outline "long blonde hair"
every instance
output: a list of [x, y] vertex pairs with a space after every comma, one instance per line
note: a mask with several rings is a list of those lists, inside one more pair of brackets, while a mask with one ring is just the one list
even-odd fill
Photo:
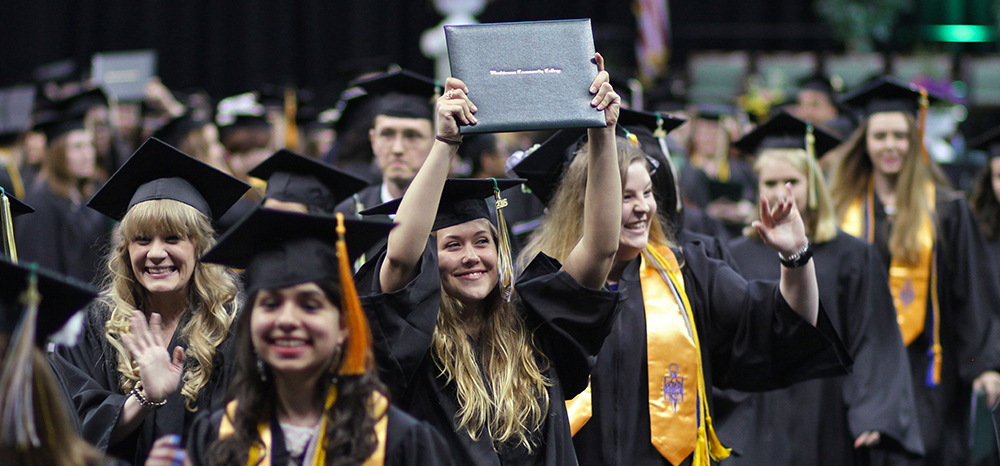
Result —
[[[819, 168], [818, 164], [810, 164], [807, 153], [804, 149], [766, 149], [759, 154], [754, 165], [754, 170], [758, 177], [761, 178], [761, 171], [766, 160], [784, 160], [809, 179], [809, 170], [813, 171], [812, 179], [815, 186], [807, 186], [808, 190], [815, 189], [817, 204], [816, 208], [810, 208], [807, 204], [798, 206], [799, 210], [808, 209], [808, 221], [806, 225], [806, 233], [809, 240], [815, 243], [823, 243], [831, 240], [837, 235], [838, 223], [834, 204], [826, 185], [823, 175]], [[757, 229], [749, 229], [750, 235], [757, 236]]]
[[[519, 255], [518, 262], [522, 270], [539, 253], [544, 253], [560, 261], [564, 261], [583, 236], [583, 215], [585, 194], [587, 183], [587, 149], [585, 144], [571, 162], [557, 188], [550, 203], [542, 224], [532, 236]], [[646, 155], [630, 141], [621, 137], [617, 138], [618, 157], [622, 186], [626, 181], [628, 168], [633, 163], [642, 163], [649, 170]], [[665, 221], [658, 209], [657, 218], [650, 225], [650, 241], [669, 246], [673, 244], [666, 232], [670, 231], [665, 225]]]
[[[130, 318], [133, 310], [148, 309], [149, 293], [135, 278], [129, 255], [128, 244], [135, 238], [156, 233], [176, 235], [189, 239], [194, 245], [195, 257], [199, 257], [215, 243], [214, 231], [207, 216], [187, 205], [175, 200], [159, 199], [139, 203], [132, 207], [121, 221], [114, 245], [109, 253], [101, 300], [110, 311], [105, 331], [106, 340], [116, 355], [120, 386], [123, 392], [129, 392], [139, 379], [139, 369], [122, 342], [121, 335], [131, 334]], [[180, 331], [187, 345], [185, 350], [186, 360], [181, 391], [188, 411], [196, 411], [198, 391], [206, 385], [213, 371], [213, 360], [217, 347], [227, 338], [231, 325], [236, 317], [239, 288], [234, 276], [224, 267], [216, 264], [196, 263], [188, 291], [188, 311], [192, 314]]]
[[[930, 216], [935, 225], [937, 219], [932, 216], [935, 199], [929, 199], [924, 186], [931, 181], [942, 187], [948, 187], [948, 181], [934, 162], [929, 166], [923, 160], [922, 143], [914, 116], [903, 112], [907, 123], [909, 148], [902, 162], [898, 176], [895, 219], [888, 243], [889, 249], [893, 257], [899, 257], [914, 263], [919, 259], [920, 245], [918, 234], [922, 223]], [[838, 219], [844, 219], [847, 210], [856, 199], [866, 199], [874, 170], [873, 165], [867, 150], [866, 138], [870, 119], [866, 118], [847, 141], [826, 156], [835, 156], [836, 163], [832, 175], [831, 196], [835, 204]]]
[[[511, 302], [505, 302], [500, 298], [499, 287], [495, 287], [482, 303], [484, 314], [480, 316], [484, 323], [477, 339], [481, 350], [477, 352], [463, 326], [464, 307], [462, 303], [442, 290], [442, 300], [433, 336], [432, 349], [437, 367], [447, 383], [455, 383], [459, 409], [457, 415], [459, 428], [465, 429], [474, 440], [484, 433], [493, 441], [494, 450], [515, 443], [524, 446], [530, 453], [537, 445], [539, 438], [533, 435], [541, 429], [548, 413], [549, 401], [547, 387], [552, 383], [543, 373], [536, 356], [545, 357], [535, 350], [531, 334], [518, 310], [516, 292]], [[496, 230], [491, 227], [496, 244]]]

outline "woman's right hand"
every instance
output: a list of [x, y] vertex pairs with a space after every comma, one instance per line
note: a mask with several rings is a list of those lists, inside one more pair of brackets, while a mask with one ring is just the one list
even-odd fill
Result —
[[462, 81], [456, 78], [450, 77], [446, 80], [445, 93], [438, 98], [436, 105], [436, 134], [440, 137], [451, 140], [461, 140], [462, 136], [459, 129], [459, 123], [466, 125], [475, 125], [478, 121], [473, 114], [478, 110], [468, 97], [469, 89]]
[[170, 395], [177, 391], [183, 371], [184, 359], [184, 349], [178, 346], [174, 348], [172, 357], [167, 348], [169, 341], [169, 336], [164, 335], [161, 318], [157, 312], [150, 315], [148, 327], [144, 314], [139, 311], [133, 311], [131, 322], [132, 335], [123, 335], [122, 339], [131, 356], [139, 366], [143, 394], [150, 402], [158, 402], [164, 400]]

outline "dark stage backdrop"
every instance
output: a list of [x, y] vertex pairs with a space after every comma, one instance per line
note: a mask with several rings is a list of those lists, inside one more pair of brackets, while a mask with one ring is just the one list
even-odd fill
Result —
[[[151, 48], [159, 50], [160, 77], [172, 89], [204, 88], [217, 97], [234, 94], [269, 84], [335, 88], [357, 73], [393, 63], [429, 75], [433, 65], [419, 50], [419, 35], [442, 19], [427, 0], [0, 0], [0, 86], [30, 81], [31, 71], [41, 64], [73, 57], [86, 70], [91, 56], [95, 52]], [[807, 3], [800, 0], [673, 0], [670, 7], [674, 25], [675, 63], [691, 49], [762, 49], [808, 50], [835, 46]], [[634, 66], [633, 41], [635, 26], [630, 0], [493, 0], [479, 19], [486, 22], [592, 17], [598, 49], [607, 57], [615, 75], [630, 74]]]

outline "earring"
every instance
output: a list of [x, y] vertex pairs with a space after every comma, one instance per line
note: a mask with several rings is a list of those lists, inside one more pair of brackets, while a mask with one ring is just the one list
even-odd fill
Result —
[[267, 382], [267, 377], [266, 372], [264, 364], [262, 360], [258, 355], [256, 358], [256, 364], [261, 382]]

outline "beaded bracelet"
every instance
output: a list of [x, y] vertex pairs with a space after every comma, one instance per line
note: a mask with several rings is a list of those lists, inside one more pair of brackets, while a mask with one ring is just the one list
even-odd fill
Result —
[[136, 399], [143, 408], [151, 409], [155, 410], [163, 406], [167, 403], [166, 399], [156, 402], [149, 401], [142, 393], [141, 381], [138, 381], [130, 393], [137, 398]]

